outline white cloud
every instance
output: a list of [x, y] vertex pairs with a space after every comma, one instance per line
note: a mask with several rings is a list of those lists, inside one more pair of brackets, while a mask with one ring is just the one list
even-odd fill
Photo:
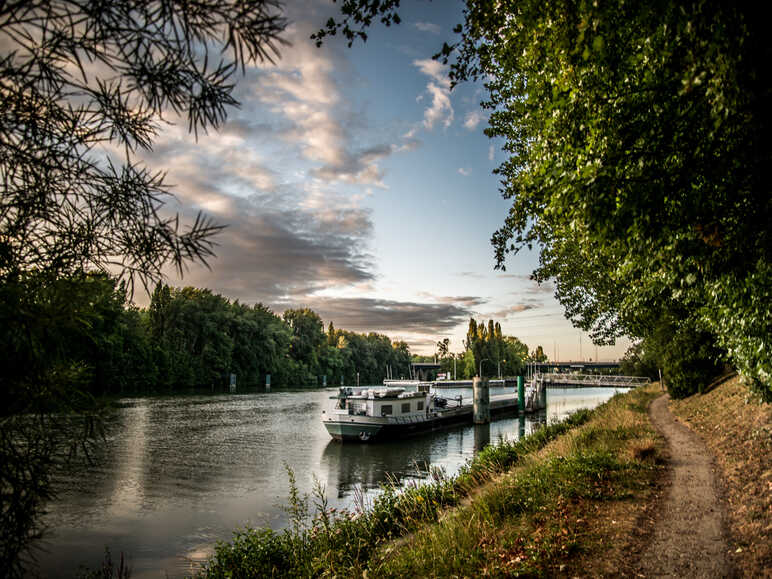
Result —
[[[328, 182], [338, 182], [383, 187], [383, 172], [379, 166], [379, 160], [393, 152], [392, 146], [382, 144], [359, 151], [354, 150], [358, 135], [350, 133], [350, 127], [356, 125], [351, 106], [340, 87], [335, 75], [348, 67], [344, 57], [332, 47], [325, 45], [321, 50], [307, 39], [317, 26], [313, 22], [299, 21], [288, 29], [286, 36], [291, 45], [282, 51], [282, 57], [274, 66], [260, 65], [257, 75], [252, 81], [252, 96], [268, 107], [273, 116], [273, 121], [284, 118], [289, 124], [276, 133], [290, 147], [299, 151], [304, 159], [321, 165], [308, 169], [315, 178]], [[377, 148], [380, 154], [369, 154]]]
[[438, 36], [441, 32], [441, 28], [439, 25], [429, 22], [418, 21], [414, 23], [414, 27], [423, 32], [427, 32]]
[[450, 98], [450, 81], [447, 75], [448, 67], [435, 60], [430, 59], [414, 60], [413, 64], [424, 74], [430, 77], [431, 81], [427, 84], [426, 91], [431, 97], [431, 104], [425, 109], [423, 125], [427, 130], [432, 130], [437, 123], [441, 123], [445, 128], [449, 127], [454, 118], [454, 112]]
[[493, 144], [489, 145], [488, 156], [489, 161], [494, 161], [495, 151]]
[[463, 168], [463, 167], [458, 169], [458, 173], [465, 177], [470, 176], [472, 172], [471, 168]]
[[470, 111], [465, 117], [464, 123], [464, 127], [470, 131], [476, 129], [480, 122], [484, 119], [484, 115], [480, 111], [474, 110], [476, 111]]

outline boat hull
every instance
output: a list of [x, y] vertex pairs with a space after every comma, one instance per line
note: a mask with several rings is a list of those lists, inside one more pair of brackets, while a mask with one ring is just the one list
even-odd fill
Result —
[[[385, 418], [369, 417], [348, 417], [337, 419], [330, 417], [322, 420], [329, 434], [335, 440], [343, 442], [369, 442], [399, 439], [419, 434], [472, 423], [473, 410], [471, 405], [466, 405], [461, 407], [449, 409], [441, 413], [420, 420], [406, 421], [390, 420]], [[492, 416], [496, 416], [518, 414], [517, 402], [510, 400], [493, 401], [490, 408]]]

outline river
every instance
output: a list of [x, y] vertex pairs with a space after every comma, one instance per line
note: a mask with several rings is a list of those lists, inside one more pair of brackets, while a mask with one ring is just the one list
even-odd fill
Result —
[[[281, 528], [286, 524], [287, 466], [294, 471], [300, 492], [310, 493], [316, 479], [325, 487], [330, 507], [352, 507], [358, 496], [370, 501], [389, 477], [403, 484], [426, 479], [431, 468], [439, 468], [452, 475], [485, 444], [531, 432], [541, 422], [559, 420], [574, 409], [595, 407], [615, 393], [613, 388], [547, 389], [547, 412], [523, 419], [506, 417], [483, 427], [465, 426], [399, 441], [363, 445], [332, 442], [320, 420], [321, 410], [328, 407], [335, 390], [293, 390], [217, 396], [185, 396], [122, 399], [90, 466], [77, 461], [55, 476], [56, 498], [47, 505], [45, 538], [36, 552], [41, 575], [51, 577], [72, 576], [82, 566], [97, 568], [108, 546], [115, 561], [124, 551], [135, 579], [191, 575], [212, 552], [215, 541], [229, 539], [233, 530], [246, 525]], [[440, 391], [440, 395], [471, 397], [471, 389]], [[503, 388], [491, 388], [491, 395], [506, 392]]]

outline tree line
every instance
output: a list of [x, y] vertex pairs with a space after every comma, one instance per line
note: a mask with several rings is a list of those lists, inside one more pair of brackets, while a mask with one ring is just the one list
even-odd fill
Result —
[[[158, 282], [146, 309], [137, 307], [129, 301], [125, 284], [105, 274], [91, 273], [56, 280], [33, 293], [30, 285], [41, 281], [30, 277], [25, 283], [2, 285], [4, 316], [10, 316], [13, 310], [27, 312], [26, 334], [22, 336], [9, 324], [0, 329], [0, 342], [4, 363], [2, 394], [5, 414], [29, 410], [27, 397], [20, 391], [32, 379], [49, 383], [39, 403], [55, 405], [50, 397], [67, 394], [55, 381], [66, 375], [68, 384], [77, 383], [80, 396], [187, 392], [192, 390], [221, 391], [227, 387], [231, 373], [236, 375], [238, 388], [264, 387], [268, 375], [273, 386], [314, 386], [346, 384], [379, 384], [389, 373], [395, 378], [410, 377], [410, 362], [425, 359], [411, 354], [407, 344], [374, 332], [365, 334], [335, 328], [332, 320], [326, 328], [320, 316], [309, 308], [288, 309], [280, 316], [261, 303], [249, 306], [204, 289], [189, 287], [177, 288]], [[528, 347], [516, 337], [502, 335], [500, 323], [489, 320], [487, 324], [470, 319], [462, 353], [449, 352], [449, 338], [438, 342], [437, 357], [445, 373], [455, 371], [459, 379], [471, 378], [478, 373], [482, 361], [485, 376], [522, 374], [526, 362], [547, 360], [540, 346], [529, 354]]]
[[[156, 284], [148, 308], [138, 308], [128, 302], [126, 285], [104, 274], [84, 274], [51, 283], [45, 299], [15, 306], [19, 308], [35, 308], [35, 319], [44, 320], [29, 339], [19, 338], [8, 325], [2, 331], [2, 349], [7, 357], [5, 368], [15, 368], [20, 375], [7, 385], [23, 384], [22, 375], [32, 368], [47, 368], [55, 374], [66, 370], [77, 375], [82, 391], [95, 396], [155, 392], [177, 392], [201, 389], [220, 391], [227, 385], [230, 374], [236, 374], [238, 387], [263, 386], [269, 374], [272, 386], [322, 386], [324, 375], [328, 384], [355, 383], [370, 384], [382, 382], [389, 365], [395, 374], [407, 375], [411, 356], [407, 344], [377, 333], [362, 334], [335, 328], [332, 321], [326, 330], [319, 315], [308, 308], [286, 310], [281, 317], [260, 303], [251, 306], [230, 300], [209, 290], [191, 287], [177, 288], [161, 283]], [[15, 388], [4, 388], [5, 410], [14, 408]]]

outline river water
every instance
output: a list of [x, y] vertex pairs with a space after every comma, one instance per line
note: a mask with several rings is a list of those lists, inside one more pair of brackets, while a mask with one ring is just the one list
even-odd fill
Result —
[[[595, 407], [619, 390], [611, 388], [547, 389], [547, 412], [524, 418], [501, 418], [485, 426], [464, 426], [398, 441], [363, 445], [332, 442], [321, 421], [321, 410], [329, 407], [336, 390], [294, 390], [235, 395], [123, 399], [90, 466], [77, 461], [56, 476], [56, 498], [47, 506], [45, 538], [36, 554], [41, 575], [51, 577], [72, 576], [83, 566], [97, 568], [108, 546], [116, 561], [120, 552], [126, 553], [134, 578], [191, 575], [212, 552], [215, 541], [229, 539], [233, 530], [246, 525], [282, 528], [288, 521], [284, 510], [288, 489], [287, 466], [294, 471], [300, 492], [310, 493], [316, 479], [325, 487], [330, 507], [352, 507], [362, 496], [371, 501], [386, 480], [396, 480], [403, 484], [426, 479], [433, 467], [452, 475], [484, 445], [502, 438], [516, 439], [546, 421], [559, 420], [574, 409]], [[471, 398], [471, 388], [439, 391], [442, 396]], [[513, 392], [502, 388], [491, 388], [491, 394]]]

